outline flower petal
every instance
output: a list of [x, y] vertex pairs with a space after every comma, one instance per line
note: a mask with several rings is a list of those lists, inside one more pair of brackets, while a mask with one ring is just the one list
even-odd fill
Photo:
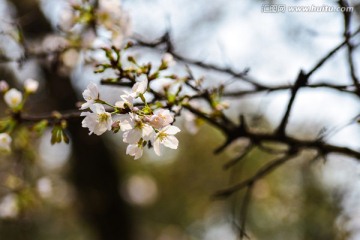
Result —
[[136, 94], [136, 96], [137, 96], [146, 92], [148, 85], [148, 80], [146, 75], [143, 74], [138, 77], [138, 79], [139, 81], [135, 83], [133, 87], [132, 88], [132, 93]]
[[90, 108], [94, 113], [99, 114], [105, 113], [105, 109], [103, 105], [101, 104], [96, 103], [92, 105], [91, 104]]
[[18, 106], [19, 106], [22, 101], [23, 97], [21, 92], [14, 88], [11, 89], [5, 93], [4, 98], [4, 99], [6, 103], [9, 107], [14, 108]]
[[126, 143], [128, 143], [133, 144], [138, 143], [139, 139], [140, 140], [142, 136], [142, 131], [139, 129], [132, 129], [124, 133], [123, 137], [123, 141]]
[[171, 135], [175, 135], [177, 133], [181, 131], [178, 127], [174, 126], [168, 126], [164, 128], [163, 131], [165, 133]]
[[128, 145], [128, 146], [126, 150], [126, 154], [131, 155], [129, 156], [134, 156], [134, 158], [135, 160], [141, 157], [143, 153], [143, 149], [141, 146], [140, 148], [138, 144], [132, 144]]
[[155, 135], [155, 133], [152, 127], [147, 124], [144, 124], [142, 128], [142, 136], [146, 141], [151, 139], [153, 135], [154, 133]]
[[95, 101], [91, 100], [89, 101], [88, 101], [82, 104], [80, 108], [80, 110], [83, 110], [89, 108], [94, 102]]
[[161, 147], [160, 140], [158, 139], [156, 139], [153, 143], [154, 152], [159, 156], [161, 155]]
[[167, 136], [162, 142], [164, 146], [165, 146], [172, 149], [177, 149], [178, 147], [178, 143], [179, 143], [178, 139], [174, 136]]

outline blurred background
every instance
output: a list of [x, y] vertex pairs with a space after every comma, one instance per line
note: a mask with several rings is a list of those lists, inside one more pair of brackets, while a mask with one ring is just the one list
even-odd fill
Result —
[[[221, 154], [215, 155], [213, 151], [225, 141], [220, 132], [190, 114], [185, 114], [175, 122], [182, 130], [179, 136], [180, 144], [178, 150], [168, 150], [161, 158], [148, 151], [137, 162], [125, 154], [126, 147], [119, 134], [108, 133], [101, 137], [89, 136], [86, 129], [81, 129], [81, 119], [70, 120], [68, 131], [71, 138], [70, 144], [50, 145], [51, 129], [47, 129], [40, 136], [23, 128], [15, 130], [12, 155], [0, 157], [0, 239], [69, 240], [117, 239], [132, 240], [239, 240], [241, 209], [244, 192], [239, 192], [224, 201], [210, 198], [216, 191], [250, 176], [274, 156], [255, 148], [238, 164], [229, 170], [223, 170], [223, 165], [246, 148], [247, 141], [237, 141]], [[308, 70], [343, 39], [344, 24], [342, 12], [305, 12], [263, 13], [263, 4], [310, 5], [337, 5], [335, 1], [316, 0], [296, 1], [181, 0], [100, 0], [100, 7], [112, 13], [102, 19], [105, 27], [96, 29], [97, 37], [85, 27], [71, 26], [72, 3], [87, 5], [88, 1], [42, 0], [0, 0], [1, 26], [0, 33], [1, 77], [12, 86], [19, 87], [27, 77], [40, 80], [40, 91], [30, 99], [26, 108], [29, 113], [38, 114], [55, 110], [75, 109], [83, 91], [89, 82], [99, 83], [107, 74], [94, 74], [94, 60], [100, 61], [104, 59], [101, 53], [91, 49], [112, 44], [120, 46], [131, 36], [151, 42], [169, 32], [176, 52], [187, 58], [234, 69], [239, 72], [248, 67], [253, 78], [269, 85], [293, 83], [301, 69]], [[255, 184], [248, 209], [247, 234], [250, 239], [355, 239], [360, 239], [360, 183], [359, 179], [360, 167], [356, 161], [342, 156], [332, 156], [323, 161], [309, 161], [311, 151], [287, 163], [275, 172]], [[303, 139], [314, 138], [323, 130], [335, 130], [326, 140], [331, 143], [360, 149], [360, 133], [358, 124], [347, 125], [349, 119], [359, 114], [359, 101], [355, 96], [324, 89], [305, 89], [299, 94], [289, 124], [290, 134]], [[230, 104], [227, 114], [235, 119], [240, 114], [244, 114], [251, 127], [260, 131], [270, 131], [277, 126], [284, 112], [290, 93], [286, 90], [226, 99]], [[348, 72], [345, 52], [341, 50], [312, 77], [312, 83], [323, 82], [341, 84], [352, 83]], [[196, 77], [204, 76], [206, 85], [210, 86], [222, 83], [231, 83], [231, 89], [250, 89], [247, 85], [226, 74], [190, 66]], [[165, 51], [148, 48], [136, 48], [129, 52], [141, 62], [159, 62]], [[101, 85], [100, 92], [109, 101], [115, 102], [124, 89]], [[349, 1], [354, 8], [351, 30], [359, 26], [358, 12], [360, 1]], [[185, 65], [179, 62], [168, 71], [181, 75], [185, 73]], [[1, 116], [5, 117], [6, 105], [1, 102]], [[70, 43], [75, 47], [58, 51]], [[358, 50], [354, 52], [357, 62], [360, 56]]]

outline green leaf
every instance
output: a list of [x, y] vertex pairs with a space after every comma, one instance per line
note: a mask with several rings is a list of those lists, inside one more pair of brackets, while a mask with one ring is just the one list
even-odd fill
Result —
[[67, 144], [69, 144], [70, 140], [68, 136], [65, 132], [64, 130], [61, 131], [62, 135], [62, 140]]
[[61, 128], [58, 126], [54, 126], [53, 130], [52, 131], [51, 144], [53, 145], [57, 143], [60, 143], [61, 141]]
[[48, 124], [48, 120], [43, 120], [37, 123], [32, 127], [33, 131], [35, 131], [37, 134], [42, 135], [46, 128], [47, 128]]
[[57, 125], [56, 127], [55, 125], [52, 131], [51, 144], [54, 145], [54, 144], [64, 142], [68, 144], [70, 141], [69, 137], [68, 136], [65, 132], [65, 131], [62, 127], [62, 126]]

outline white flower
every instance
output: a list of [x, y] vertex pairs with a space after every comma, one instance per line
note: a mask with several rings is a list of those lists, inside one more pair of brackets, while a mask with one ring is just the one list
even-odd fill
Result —
[[100, 0], [99, 3], [99, 9], [105, 12], [111, 12], [118, 11], [119, 8], [120, 10], [121, 5], [119, 0]]
[[39, 82], [33, 79], [29, 78], [24, 81], [24, 87], [25, 91], [29, 93], [33, 93], [36, 92], [39, 86]]
[[11, 89], [5, 93], [4, 98], [5, 101], [9, 107], [14, 108], [18, 107], [21, 103], [23, 98], [22, 93], [16, 89], [13, 88]]
[[141, 94], [144, 94], [146, 92], [148, 85], [148, 80], [146, 75], [142, 74], [138, 79], [140, 81], [138, 81], [133, 85], [132, 89], [132, 93], [136, 94], [135, 95], [135, 97], [137, 97]]
[[73, 13], [73, 11], [71, 11], [71, 8], [65, 8], [63, 9], [65, 10], [61, 11], [61, 15], [59, 17], [59, 25], [61, 29], [62, 30], [66, 31], [70, 31], [74, 26], [76, 22], [76, 19]]
[[90, 107], [99, 97], [99, 91], [97, 85], [93, 83], [91, 83], [87, 86], [87, 90], [86, 88], [83, 93], [83, 98], [87, 101], [81, 106], [80, 110], [83, 110]]
[[173, 55], [169, 53], [165, 53], [163, 56], [162, 61], [166, 66], [171, 66], [175, 65], [176, 61], [175, 63]]
[[131, 93], [129, 93], [125, 91], [125, 94], [121, 95], [120, 94], [121, 101], [117, 101], [115, 104], [116, 107], [123, 109], [127, 106], [130, 108], [134, 107], [133, 106], [133, 103], [135, 95]]
[[172, 115], [169, 110], [165, 109], [158, 109], [154, 111], [154, 115], [151, 116], [148, 121], [149, 121], [149, 124], [155, 128], [160, 129], [172, 123], [173, 121], [174, 120]]
[[215, 109], [218, 111], [222, 111], [226, 109], [228, 109], [230, 104], [228, 102], [224, 101], [219, 103], [215, 106]]
[[127, 121], [128, 127], [131, 127], [131, 129], [125, 132], [124, 131], [123, 140], [126, 143], [133, 144], [138, 143], [141, 138], [142, 138], [146, 141], [151, 139], [154, 133], [154, 129], [149, 125], [143, 122], [136, 114], [130, 113], [129, 112], [130, 117]]
[[140, 158], [143, 154], [143, 148], [142, 144], [132, 144], [128, 145], [128, 146], [126, 150], [126, 154], [127, 154], [134, 157], [135, 160]]
[[6, 153], [11, 151], [10, 145], [12, 141], [12, 138], [6, 133], [0, 133], [0, 152], [6, 152]]
[[132, 129], [134, 125], [133, 123], [132, 116], [131, 118], [130, 114], [118, 114], [113, 117], [113, 121], [117, 123], [121, 131], [127, 131]]
[[9, 89], [9, 85], [8, 84], [5, 80], [1, 80], [0, 83], [0, 92], [4, 92], [3, 93], [7, 91]]
[[87, 128], [89, 128], [90, 131], [89, 136], [93, 133], [97, 134], [95, 135], [100, 135], [107, 131], [107, 130], [111, 130], [112, 125], [113, 121], [110, 113], [106, 112], [104, 106], [100, 104], [94, 103], [96, 104], [90, 105], [90, 110], [91, 108], [92, 112], [85, 112], [81, 113], [81, 116], [86, 116], [84, 120], [82, 122], [82, 127]]
[[161, 149], [161, 145], [163, 145], [166, 147], [173, 149], [177, 149], [178, 145], [178, 140], [174, 135], [179, 132], [180, 132], [180, 129], [178, 127], [169, 125], [171, 126], [167, 126], [158, 132], [156, 136], [153, 140], [152, 142], [154, 149], [155, 153], [159, 156], [160, 156], [162, 151]]

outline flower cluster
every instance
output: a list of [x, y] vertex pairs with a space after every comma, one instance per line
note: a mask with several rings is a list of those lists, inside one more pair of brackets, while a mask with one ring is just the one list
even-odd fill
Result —
[[[14, 88], [9, 89], [9, 86], [7, 82], [3, 80], [0, 81], [0, 92], [4, 94], [4, 100], [7, 105], [11, 110], [11, 111], [15, 113], [21, 111], [26, 100], [29, 95], [36, 92], [39, 86], [39, 82], [33, 79], [28, 79], [24, 81], [24, 91], [22, 92]], [[5, 123], [0, 125], [0, 153], [8, 153], [12, 150], [10, 146], [12, 141], [10, 134], [14, 127], [13, 121], [2, 121]]]
[[[124, 37], [129, 35], [128, 18], [121, 6], [121, 2], [118, 0], [99, 0], [96, 5], [92, 1], [73, 0], [68, 2], [69, 4], [62, 12], [60, 16], [60, 25], [62, 30], [68, 33], [73, 38], [74, 35], [82, 35], [78, 39], [89, 45], [94, 44], [106, 45], [111, 44], [120, 47]], [[92, 29], [96, 32], [91, 33]]]
[[[123, 132], [123, 141], [128, 144], [126, 151], [127, 154], [132, 156], [136, 159], [141, 157], [145, 146], [152, 146], [157, 155], [161, 155], [163, 146], [173, 149], [177, 149], [179, 141], [174, 135], [181, 130], [177, 127], [172, 125], [174, 121], [174, 117], [170, 110], [149, 105], [144, 95], [148, 90], [149, 81], [146, 75], [142, 73], [137, 79], [132, 88], [131, 92], [125, 92], [120, 96], [120, 100], [113, 105], [106, 102], [100, 98], [99, 90], [95, 84], [90, 83], [87, 88], [82, 94], [86, 102], [81, 106], [80, 110], [89, 109], [91, 111], [82, 112], [81, 116], [85, 116], [81, 126], [88, 128], [91, 134], [101, 135], [107, 131], [119, 132]], [[140, 100], [140, 104], [135, 104], [135, 102]]]

